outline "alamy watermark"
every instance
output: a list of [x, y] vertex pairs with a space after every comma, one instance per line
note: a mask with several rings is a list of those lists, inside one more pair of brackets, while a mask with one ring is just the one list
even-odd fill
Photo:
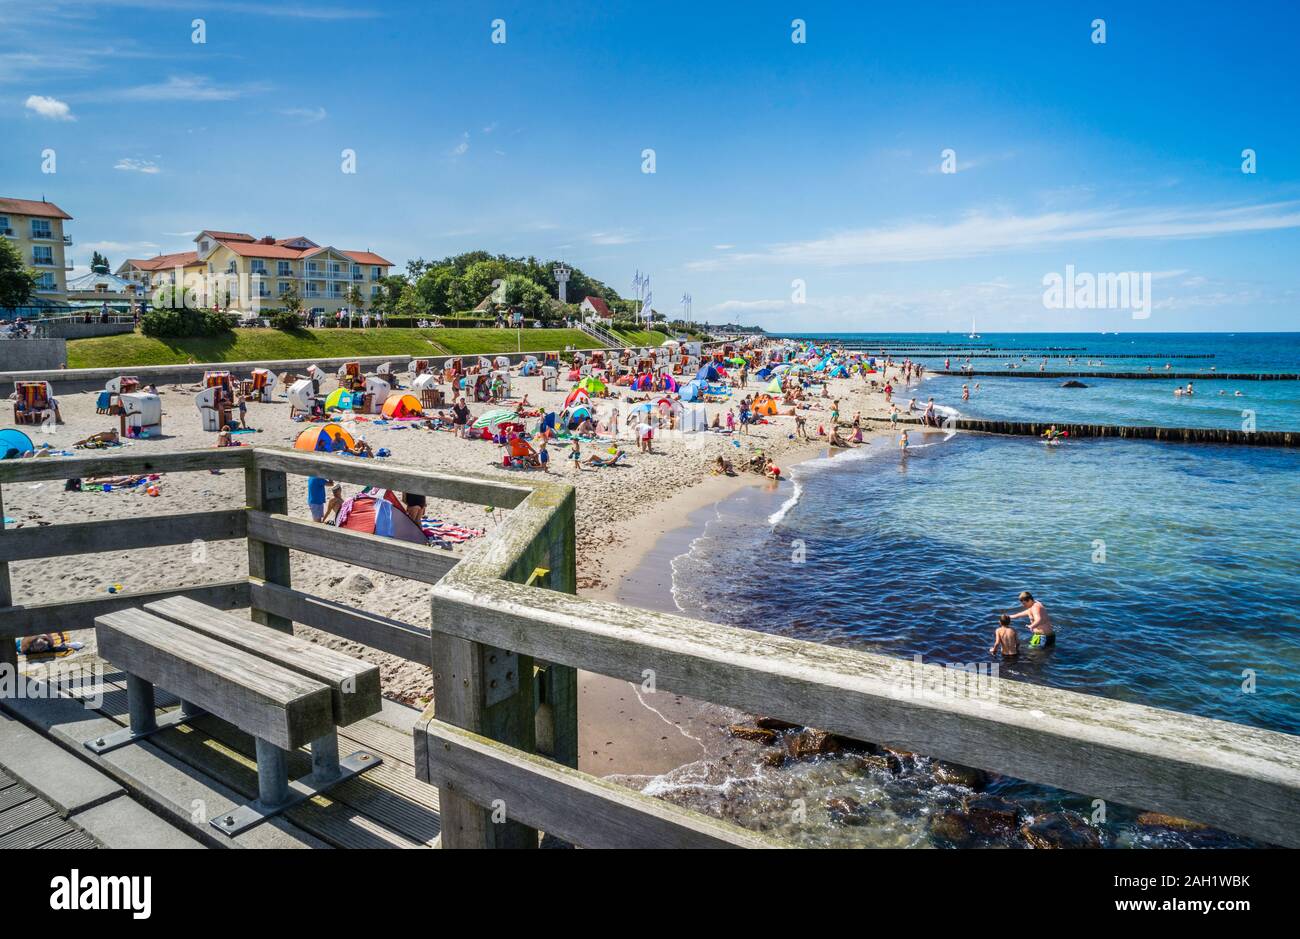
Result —
[[1041, 279], [1044, 287], [1043, 302], [1046, 309], [1090, 309], [1131, 310], [1133, 319], [1147, 319], [1151, 316], [1152, 301], [1151, 288], [1152, 272], [1118, 272], [1104, 273], [1076, 272], [1074, 265], [1067, 265], [1064, 274], [1050, 272]]

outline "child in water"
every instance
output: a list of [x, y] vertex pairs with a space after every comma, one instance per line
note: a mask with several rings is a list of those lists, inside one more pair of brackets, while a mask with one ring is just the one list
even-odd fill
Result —
[[1011, 624], [1010, 616], [1002, 613], [999, 617], [999, 625], [995, 632], [995, 644], [990, 650], [990, 654], [995, 655], [1000, 652], [1005, 657], [1017, 656], [1019, 651], [1018, 644], [1018, 636]]

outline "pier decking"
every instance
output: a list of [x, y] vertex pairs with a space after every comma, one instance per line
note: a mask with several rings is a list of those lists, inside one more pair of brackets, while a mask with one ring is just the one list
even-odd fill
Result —
[[[244, 469], [247, 501], [242, 508], [174, 516], [151, 526], [124, 526], [118, 521], [49, 526], [36, 537], [0, 530], [0, 667], [15, 668], [12, 637], [50, 629], [87, 629], [99, 615], [175, 593], [224, 609], [250, 608], [252, 620], [283, 630], [305, 624], [430, 666], [435, 702], [421, 714], [392, 709], [341, 728], [342, 740], [381, 754], [384, 764], [225, 842], [222, 847], [538, 847], [540, 833], [589, 847], [777, 847], [780, 842], [577, 771], [577, 669], [785, 720], [1131, 806], [1182, 816], [1267, 843], [1300, 847], [1300, 737], [950, 668], [745, 630], [575, 596], [575, 490], [552, 480], [438, 474], [366, 460], [257, 447], [235, 449], [0, 462], [0, 507], [4, 485], [106, 473]], [[127, 706], [123, 672], [88, 658], [78, 681], [51, 693], [0, 699], [1, 708], [123, 784], [140, 800], [197, 839], [216, 845], [207, 821], [256, 793], [251, 738], [212, 716], [196, 716], [140, 742], [98, 756], [81, 743], [124, 726]], [[248, 544], [249, 579], [23, 606], [12, 604], [7, 564], [19, 559], [188, 543], [210, 527]], [[490, 536], [461, 556], [304, 521], [287, 515], [286, 473], [316, 476], [492, 507], [503, 517]], [[431, 631], [303, 593], [290, 583], [289, 551], [306, 551], [430, 583]], [[54, 663], [30, 669], [38, 692], [56, 679]], [[306, 752], [289, 752], [291, 776], [310, 769]], [[164, 712], [178, 704], [161, 693], [154, 703]]]

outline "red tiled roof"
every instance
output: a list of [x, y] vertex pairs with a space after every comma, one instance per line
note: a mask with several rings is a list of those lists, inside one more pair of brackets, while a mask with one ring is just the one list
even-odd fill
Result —
[[151, 271], [178, 266], [184, 266], [198, 262], [197, 252], [191, 251], [164, 255], [146, 259], [128, 259], [125, 263], [133, 266], [141, 270]]
[[0, 212], [10, 214], [65, 219], [73, 218], [53, 203], [45, 201], [26, 200], [0, 197]]
[[584, 302], [589, 304], [600, 316], [609, 317], [613, 315], [605, 301], [601, 298], [592, 296], [584, 297]]
[[351, 251], [345, 250], [341, 252], [360, 264], [386, 266], [391, 267], [393, 263], [382, 257], [369, 251]]
[[237, 255], [246, 257], [295, 260], [317, 252], [322, 249], [297, 249], [278, 244], [246, 243], [235, 241], [224, 241], [220, 243]]

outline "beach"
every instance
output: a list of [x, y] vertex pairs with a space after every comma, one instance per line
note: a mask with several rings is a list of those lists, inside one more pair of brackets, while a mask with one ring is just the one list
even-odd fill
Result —
[[[686, 550], [674, 533], [694, 535], [693, 516], [748, 485], [790, 491], [791, 483], [742, 472], [735, 476], [712, 475], [711, 468], [718, 455], [738, 463], [761, 450], [784, 469], [827, 450], [815, 437], [819, 424], [829, 430], [831, 401], [840, 400], [841, 421], [886, 414], [883, 398], [858, 378], [830, 380], [827, 397], [813, 399], [805, 412], [811, 441], [795, 441], [793, 417], [776, 415], [740, 434], [656, 432], [653, 454], [638, 453], [633, 438], [615, 441], [626, 452], [625, 466], [574, 471], [562, 450], [552, 449], [551, 475], [577, 488], [577, 564], [579, 593], [660, 609], [675, 609], [664, 570], [671, 553]], [[700, 736], [718, 733], [733, 716], [729, 711], [666, 695], [648, 696], [631, 684], [583, 673], [579, 708], [581, 768], [598, 775], [653, 776], [701, 758]], [[11, 576], [16, 604], [95, 597], [108, 591], [183, 586], [247, 576], [247, 555], [243, 541], [216, 542], [12, 563]], [[4, 507], [8, 528], [217, 510], [245, 503], [242, 472], [164, 474], [153, 497], [144, 486], [72, 493], [54, 482], [7, 487]], [[163, 410], [162, 435], [100, 450], [73, 450], [74, 442], [117, 427], [117, 418], [96, 413], [97, 392], [57, 395], [64, 423], [31, 434], [37, 444], [78, 454], [168, 452], [215, 446], [217, 433], [202, 431], [191, 388], [159, 387]], [[296, 588], [425, 628], [431, 623], [427, 585], [293, 551], [290, 578]], [[516, 479], [525, 471], [501, 467], [502, 449], [493, 443], [366, 417], [340, 422], [375, 448], [392, 451], [383, 461], [437, 471], [478, 473]], [[386, 697], [421, 708], [433, 691], [427, 667], [298, 625], [299, 635], [379, 664]], [[249, 402], [248, 422], [257, 432], [235, 435], [235, 440], [257, 446], [288, 447], [309, 424], [292, 421], [280, 387], [271, 403]], [[499, 518], [481, 507], [429, 500], [427, 515], [490, 535]], [[558, 411], [568, 390], [544, 393], [539, 377], [512, 378], [513, 401], [524, 395], [539, 408]], [[305, 477], [289, 478], [289, 514], [307, 519]], [[596, 398], [597, 410], [618, 406], [625, 416], [630, 405], [621, 399]], [[728, 404], [705, 404], [709, 420], [726, 413]], [[93, 651], [92, 630], [72, 635]], [[600, 449], [586, 442], [583, 457]], [[489, 405], [471, 405], [476, 416]], [[459, 553], [478, 539], [453, 547]], [[344, 486], [345, 499], [359, 488]]]

